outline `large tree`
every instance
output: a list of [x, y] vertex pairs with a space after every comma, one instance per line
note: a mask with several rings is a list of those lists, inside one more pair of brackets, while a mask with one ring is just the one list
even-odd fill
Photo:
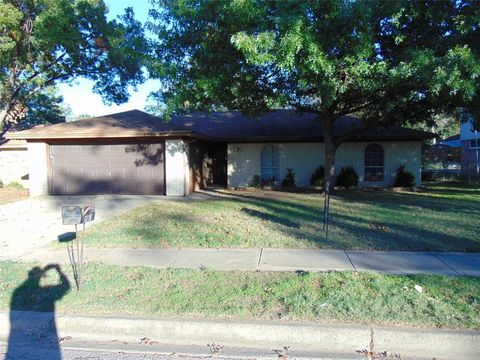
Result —
[[146, 47], [141, 24], [134, 19], [133, 11], [128, 8], [120, 20], [107, 21], [106, 14], [108, 10], [103, 0], [0, 0], [0, 128], [7, 124], [15, 124], [27, 115], [29, 102], [43, 92], [44, 97], [49, 95], [44, 91], [59, 81], [67, 82], [80, 75], [95, 81], [94, 91], [102, 96], [107, 103], [122, 103], [128, 99], [128, 85], [135, 86], [143, 81], [142, 65]]
[[162, 79], [162, 88], [156, 95], [170, 113], [181, 111], [186, 100], [190, 109], [208, 110], [222, 108], [256, 114], [280, 107], [286, 107], [316, 113], [324, 125], [325, 163], [327, 182], [332, 187], [335, 181], [335, 152], [346, 136], [334, 136], [334, 126], [342, 115], [359, 114], [364, 120], [364, 126], [376, 126], [424, 123], [433, 126], [440, 113], [451, 113], [461, 106], [478, 113], [480, 63], [478, 55], [479, 44], [480, 2], [462, 0], [440, 1], [385, 1], [318, 0], [286, 1], [260, 0], [155, 0], [150, 29], [159, 36], [150, 68], [152, 76]]

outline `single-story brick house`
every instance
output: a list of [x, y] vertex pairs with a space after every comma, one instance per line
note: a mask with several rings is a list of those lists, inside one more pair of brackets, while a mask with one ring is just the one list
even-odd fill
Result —
[[[288, 110], [275, 111], [258, 118], [249, 118], [238, 112], [204, 113], [192, 113], [174, 117], [171, 122], [165, 123], [162, 119], [137, 110], [71, 122], [39, 127], [16, 133], [10, 138], [26, 140], [28, 145], [30, 184], [31, 195], [50, 194], [80, 194], [105, 193], [184, 195], [208, 185], [236, 187], [248, 186], [254, 175], [265, 177], [275, 176], [281, 182], [289, 167], [295, 171], [297, 186], [309, 186], [310, 177], [316, 168], [324, 163], [324, 147], [322, 141], [323, 124], [312, 114], [301, 114]], [[338, 167], [353, 166], [358, 174], [361, 186], [388, 186], [392, 184], [398, 166], [403, 163], [414, 175], [418, 186], [421, 180], [421, 145], [423, 140], [433, 138], [433, 134], [411, 129], [398, 127], [365, 130], [359, 129], [360, 119], [346, 116], [336, 123], [334, 130], [336, 135], [348, 134], [347, 141], [338, 148], [336, 161]]]
[[0, 180], [3, 185], [7, 185], [8, 183], [15, 182], [19, 183], [24, 187], [28, 187], [29, 183], [28, 178], [28, 167], [27, 144], [25, 140], [8, 139], [3, 136], [0, 140]]

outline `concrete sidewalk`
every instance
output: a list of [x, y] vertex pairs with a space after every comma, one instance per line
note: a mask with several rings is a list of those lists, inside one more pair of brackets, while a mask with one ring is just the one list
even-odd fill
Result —
[[[159, 268], [183, 268], [200, 269], [253, 271], [368, 271], [389, 274], [431, 274], [480, 276], [480, 253], [451, 253], [429, 252], [346, 251], [338, 250], [290, 249], [170, 249], [133, 249], [117, 248], [111, 249], [85, 248], [85, 261], [125, 266], [145, 266]], [[55, 263], [69, 264], [68, 254], [66, 248], [38, 250], [14, 258], [14, 260], [26, 262]]]

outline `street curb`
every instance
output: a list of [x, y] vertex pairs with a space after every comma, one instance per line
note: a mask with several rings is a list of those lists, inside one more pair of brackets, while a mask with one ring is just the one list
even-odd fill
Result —
[[[58, 337], [70, 337], [75, 341], [88, 341], [109, 342], [113, 341], [137, 343], [144, 337], [158, 343], [183, 346], [204, 346], [213, 342], [228, 347], [240, 347], [256, 349], [266, 349], [281, 348], [288, 345], [293, 349], [304, 352], [355, 354], [356, 350], [372, 349], [377, 352], [386, 351], [400, 354], [404, 357], [455, 359], [477, 359], [480, 349], [480, 331], [407, 328], [403, 327], [388, 327], [353, 324], [288, 323], [257, 321], [189, 320], [133, 318], [123, 318], [55, 315]], [[16, 331], [32, 333], [44, 333], [54, 328], [52, 314], [33, 312], [15, 311], [11, 314]], [[0, 312], [0, 336], [7, 337], [10, 331], [10, 315], [6, 312]]]

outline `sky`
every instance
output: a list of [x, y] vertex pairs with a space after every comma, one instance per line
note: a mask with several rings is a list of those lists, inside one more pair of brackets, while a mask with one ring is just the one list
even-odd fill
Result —
[[[130, 92], [131, 96], [129, 101], [121, 105], [116, 105], [108, 106], [103, 103], [100, 96], [92, 92], [93, 81], [83, 78], [79, 78], [71, 85], [60, 83], [58, 87], [65, 103], [70, 106], [75, 116], [82, 114], [88, 114], [93, 116], [97, 116], [135, 109], [143, 110], [145, 106], [146, 100], [150, 92], [156, 90], [161, 86], [159, 80], [149, 80], [142, 85], [138, 87], [136, 92], [132, 90]], [[112, 19], [123, 13], [126, 7], [133, 7], [135, 14], [135, 18], [143, 23], [146, 21], [150, 4], [150, 0], [104, 0], [109, 8], [108, 18]]]

